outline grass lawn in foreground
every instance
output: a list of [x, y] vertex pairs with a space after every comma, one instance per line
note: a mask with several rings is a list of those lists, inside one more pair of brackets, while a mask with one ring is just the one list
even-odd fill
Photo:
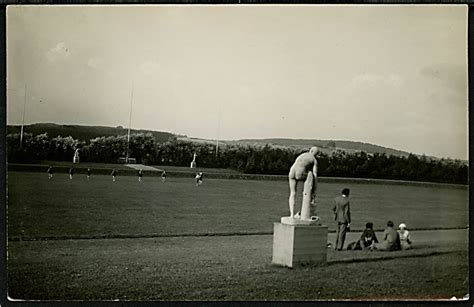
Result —
[[[390, 252], [348, 251], [338, 252], [328, 248], [328, 265], [321, 267], [302, 267], [291, 269], [271, 265], [272, 235], [114, 239], [68, 240], [9, 242], [8, 277], [9, 296], [17, 299], [60, 300], [266, 300], [391, 299], [450, 299], [453, 295], [461, 297], [468, 293], [468, 277], [467, 230], [413, 231], [415, 244], [413, 250]], [[329, 234], [329, 241], [333, 242], [336, 234]], [[350, 235], [348, 241], [354, 240], [356, 236]]]
[[[288, 200], [289, 190], [285, 181], [205, 179], [202, 186], [196, 187], [193, 178], [178, 178], [168, 177], [164, 184], [159, 177], [146, 177], [140, 184], [135, 176], [119, 176], [116, 183], [112, 182], [111, 176], [95, 175], [88, 182], [85, 175], [78, 174], [70, 181], [67, 174], [55, 174], [52, 180], [47, 180], [47, 173], [8, 172], [8, 234], [10, 238], [21, 237], [70, 236], [91, 237], [103, 235], [113, 235], [133, 236], [230, 233], [273, 233], [273, 223], [288, 215]], [[331, 210], [334, 199], [346, 185], [351, 191], [352, 231], [362, 230], [366, 222], [373, 221], [376, 229], [383, 229], [389, 218], [396, 224], [403, 222], [411, 229], [456, 228], [468, 226], [468, 189], [395, 185], [320, 183], [318, 187], [318, 214], [331, 231], [335, 229]], [[301, 193], [297, 192], [297, 209], [301, 202]]]

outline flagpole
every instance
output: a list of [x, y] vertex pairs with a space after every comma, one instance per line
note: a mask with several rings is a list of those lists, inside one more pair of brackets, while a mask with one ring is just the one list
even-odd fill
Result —
[[132, 83], [131, 99], [130, 104], [129, 122], [128, 132], [127, 141], [127, 150], [126, 159], [126, 163], [128, 163], [129, 157], [129, 149], [130, 137], [131, 125], [132, 113], [133, 97], [134, 87], [134, 83]]
[[220, 104], [219, 104], [218, 121], [217, 133], [216, 148], [216, 160], [218, 156], [219, 141], [220, 133], [220, 125], [221, 109]]
[[21, 131], [20, 136], [20, 147], [22, 147], [23, 134], [24, 130], [24, 124], [25, 114], [26, 106], [27, 88], [27, 84], [25, 83], [24, 100], [23, 112], [22, 117]]

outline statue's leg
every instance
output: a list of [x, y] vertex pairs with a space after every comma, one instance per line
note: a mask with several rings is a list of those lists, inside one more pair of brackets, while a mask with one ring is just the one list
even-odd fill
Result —
[[312, 191], [313, 200], [315, 203], [317, 188], [317, 177], [313, 175], [313, 180], [312, 184], [313, 182]]
[[311, 202], [312, 198], [313, 178], [312, 171], [308, 172], [307, 177], [304, 183], [303, 195], [303, 199], [301, 213], [301, 219], [306, 220], [310, 219], [310, 218], [312, 214]]
[[313, 174], [312, 186], [311, 197], [311, 209], [312, 215], [316, 215], [316, 205], [317, 205], [316, 201], [317, 183], [317, 177]]
[[289, 185], [290, 189], [289, 204], [290, 216], [293, 217], [294, 215], [294, 209], [296, 194], [297, 183], [296, 179], [292, 178], [289, 178]]

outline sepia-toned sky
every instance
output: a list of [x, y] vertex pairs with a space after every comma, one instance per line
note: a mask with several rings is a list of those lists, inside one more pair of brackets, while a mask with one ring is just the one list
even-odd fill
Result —
[[421, 154], [464, 159], [468, 158], [467, 63], [467, 6], [414, 6], [361, 6], [283, 5], [267, 6], [186, 5], [178, 6], [7, 6], [7, 124], [21, 124], [26, 86], [25, 124], [44, 122], [129, 127], [131, 93], [133, 88], [132, 128], [167, 131], [200, 138], [227, 139], [286, 137], [361, 141]]

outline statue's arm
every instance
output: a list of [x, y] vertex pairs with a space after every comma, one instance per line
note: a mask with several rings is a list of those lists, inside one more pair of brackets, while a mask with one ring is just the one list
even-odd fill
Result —
[[317, 172], [318, 168], [317, 165], [317, 161], [315, 161], [313, 165], [313, 174], [315, 181], [317, 178]]
[[317, 186], [317, 161], [315, 161], [313, 165], [313, 169], [312, 174], [313, 172], [313, 184], [312, 197], [314, 200], [316, 196]]

